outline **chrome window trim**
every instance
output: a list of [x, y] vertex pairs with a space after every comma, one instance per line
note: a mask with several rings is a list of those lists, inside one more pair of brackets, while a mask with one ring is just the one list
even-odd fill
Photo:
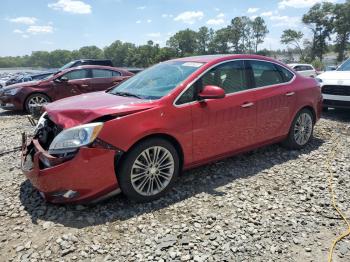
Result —
[[226, 60], [216, 64], [210, 67], [198, 76], [185, 87], [179, 95], [175, 98], [173, 102], [173, 106], [180, 108], [184, 106], [190, 105], [192, 104], [199, 103], [199, 101], [193, 101], [186, 103], [178, 105], [176, 103], [185, 92], [200, 78], [209, 71], [215, 67], [225, 63], [227, 63], [235, 61], [258, 61], [270, 63], [282, 67], [291, 73], [293, 76], [291, 80], [287, 82], [283, 83], [254, 88], [240, 91], [228, 94], [227, 93], [225, 97], [243, 93], [254, 90], [258, 90], [272, 87], [277, 86], [282, 86], [287, 85], [291, 83], [295, 80], [296, 76], [296, 74], [288, 68], [285, 66], [272, 61], [270, 61], [259, 59], [248, 58], [246, 59], [236, 59]]

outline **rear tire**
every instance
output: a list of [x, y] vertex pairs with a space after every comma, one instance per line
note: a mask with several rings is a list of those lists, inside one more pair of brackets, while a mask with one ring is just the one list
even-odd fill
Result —
[[309, 109], [302, 109], [302, 110], [298, 112], [294, 119], [290, 128], [288, 136], [286, 140], [282, 142], [282, 145], [288, 148], [293, 150], [302, 148], [308, 144], [312, 138], [313, 134], [314, 122], [314, 117], [312, 113]]
[[161, 197], [171, 188], [179, 173], [179, 169], [180, 163], [178, 153], [174, 146], [166, 140], [158, 138], [151, 138], [138, 144], [128, 152], [124, 159], [118, 165], [121, 167], [117, 170], [117, 174], [119, 185], [122, 191], [128, 198], [137, 202], [147, 202], [155, 200]]

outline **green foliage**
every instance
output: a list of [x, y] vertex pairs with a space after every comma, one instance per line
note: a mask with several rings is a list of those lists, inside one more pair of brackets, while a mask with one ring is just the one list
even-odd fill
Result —
[[301, 31], [297, 31], [290, 29], [286, 29], [288, 30], [284, 30], [282, 35], [281, 38], [281, 43], [287, 45], [287, 46], [291, 45], [296, 48], [297, 48], [300, 54], [302, 60], [303, 58], [304, 60], [304, 53], [302, 48], [301, 43], [300, 43], [304, 35]]
[[312, 61], [311, 60], [311, 64], [315, 67], [314, 68], [318, 70], [322, 70], [326, 67], [325, 66], [321, 60], [320, 59], [316, 59]]
[[195, 54], [198, 49], [199, 45], [198, 40], [198, 35], [195, 31], [188, 29], [184, 30], [182, 30], [178, 32], [174, 35], [167, 41], [167, 45], [171, 48], [172, 48], [176, 51], [177, 55], [181, 57], [186, 55]]
[[334, 32], [337, 34], [335, 42], [336, 43], [335, 48], [335, 49], [338, 53], [337, 61], [338, 59], [339, 63], [345, 59], [345, 52], [349, 43], [350, 33], [350, 0], [347, 0], [345, 3], [341, 4], [336, 4], [334, 8], [334, 23], [333, 21], [334, 28]]
[[334, 4], [327, 2], [322, 2], [324, 3], [319, 3], [310, 8], [307, 14], [303, 16], [302, 20], [304, 24], [308, 25], [313, 34], [310, 57], [313, 61], [317, 56], [321, 61], [324, 54], [327, 50], [327, 41], [330, 40], [330, 36], [333, 30], [334, 26], [333, 24], [334, 20]]

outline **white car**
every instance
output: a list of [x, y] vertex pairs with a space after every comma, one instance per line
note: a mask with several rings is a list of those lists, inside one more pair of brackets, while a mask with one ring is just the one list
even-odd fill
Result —
[[350, 108], [350, 59], [346, 61], [334, 71], [329, 71], [319, 75], [316, 79], [320, 82], [322, 90], [323, 100], [323, 106], [326, 111], [329, 107], [334, 108]]
[[294, 63], [292, 64], [288, 64], [288, 66], [292, 68], [292, 69], [296, 71], [300, 74], [307, 77], [315, 77], [317, 76], [317, 72], [314, 67], [310, 64], [298, 64]]

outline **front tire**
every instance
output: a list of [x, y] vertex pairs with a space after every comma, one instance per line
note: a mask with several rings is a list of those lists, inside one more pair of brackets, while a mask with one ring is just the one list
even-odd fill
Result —
[[50, 99], [47, 95], [39, 93], [36, 93], [31, 95], [26, 99], [25, 104], [25, 109], [27, 113], [32, 113], [32, 108], [38, 106], [42, 106], [52, 101]]
[[166, 140], [157, 138], [151, 138], [138, 144], [133, 148], [127, 154], [120, 164], [117, 176], [121, 190], [128, 198], [137, 202], [146, 202], [156, 200], [162, 196], [171, 188], [179, 173], [180, 163], [178, 153], [174, 146]]
[[311, 140], [313, 135], [314, 122], [314, 117], [312, 113], [309, 109], [301, 109], [296, 116], [293, 121], [287, 138], [282, 144], [286, 147], [290, 149], [300, 149], [307, 145], [310, 141]]

